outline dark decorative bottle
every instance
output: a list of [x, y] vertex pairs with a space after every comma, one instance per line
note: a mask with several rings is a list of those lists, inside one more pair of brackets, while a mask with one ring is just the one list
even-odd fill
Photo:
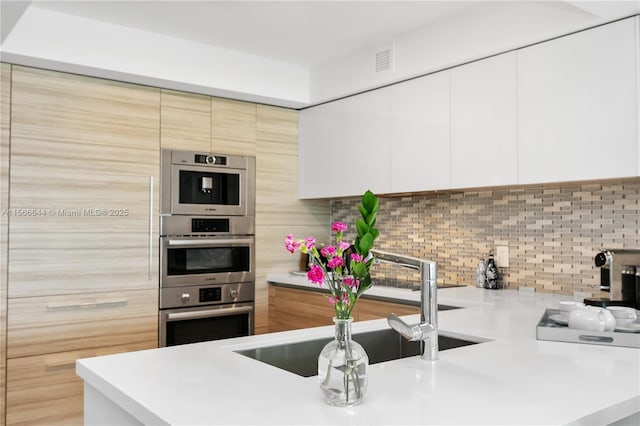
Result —
[[486, 281], [485, 288], [492, 289], [498, 289], [498, 269], [495, 262], [492, 251], [490, 252], [486, 267]]

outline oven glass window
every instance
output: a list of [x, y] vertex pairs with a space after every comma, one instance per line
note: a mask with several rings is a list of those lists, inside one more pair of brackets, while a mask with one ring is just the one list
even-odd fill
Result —
[[214, 273], [237, 272], [246, 272], [250, 271], [250, 246], [239, 246], [237, 247], [176, 248], [169, 248], [167, 251], [167, 275], [209, 274]]
[[226, 205], [235, 206], [240, 205], [240, 175], [237, 173], [218, 173], [189, 171], [181, 170], [179, 173], [179, 203], [185, 204]]
[[171, 321], [166, 323], [166, 346], [170, 346], [236, 337], [249, 336], [249, 324], [250, 318], [248, 313], [242, 314], [216, 317], [193, 319], [177, 321]]

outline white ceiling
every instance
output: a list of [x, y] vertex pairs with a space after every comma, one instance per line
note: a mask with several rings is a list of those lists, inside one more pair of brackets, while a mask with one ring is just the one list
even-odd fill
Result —
[[[550, 38], [640, 13], [640, 0], [568, 1], [484, 1], [368, 1], [54, 1], [22, 1], [0, 0], [0, 59], [13, 63], [240, 99], [297, 107], [321, 102], [420, 75]], [[396, 47], [395, 70], [387, 75], [372, 75], [369, 67], [374, 51], [392, 45]]]
[[400, 34], [445, 18], [463, 9], [482, 6], [476, 1], [34, 1], [33, 6], [59, 12], [175, 37], [256, 55], [307, 66], [313, 66], [350, 53], [370, 44], [391, 40]]

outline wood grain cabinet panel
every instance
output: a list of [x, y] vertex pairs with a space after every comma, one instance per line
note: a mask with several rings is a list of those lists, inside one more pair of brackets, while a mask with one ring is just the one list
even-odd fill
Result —
[[328, 300], [329, 295], [325, 293], [307, 290], [302, 290], [273, 286], [269, 286], [269, 331], [272, 332], [323, 326], [333, 324], [334, 311]]
[[162, 89], [161, 94], [161, 148], [168, 148], [199, 151], [209, 152], [211, 147], [211, 98], [207, 96], [173, 91]]
[[[160, 89], [12, 65], [11, 86], [10, 222], [9, 233], [7, 349], [7, 423], [12, 424], [57, 424], [81, 421], [82, 405], [81, 381], [75, 376], [73, 365], [75, 358], [136, 349], [157, 347], [158, 315], [158, 206], [160, 131]], [[78, 356], [74, 351], [87, 351]]]
[[356, 319], [359, 321], [364, 321], [373, 319], [386, 318], [391, 312], [399, 316], [405, 315], [416, 314], [420, 314], [420, 307], [411, 305], [361, 298], [356, 305], [357, 314]]
[[[8, 208], [9, 174], [10, 118], [11, 66], [5, 63], [0, 63], [0, 394], [4, 395], [6, 374], [6, 335], [7, 307], [7, 278], [8, 230], [9, 216], [2, 213]], [[5, 398], [0, 397], [0, 426], [5, 425]]]
[[158, 343], [154, 340], [129, 345], [87, 349], [12, 359], [8, 360], [9, 370], [6, 398], [8, 407], [7, 424], [12, 425], [55, 424], [76, 425], [83, 425], [83, 381], [75, 373], [75, 363], [77, 359], [153, 348]]
[[[316, 291], [281, 287], [271, 285], [269, 289], [269, 331], [271, 332], [322, 326], [333, 325], [334, 311], [328, 300], [329, 293]], [[398, 315], [418, 314], [420, 310], [419, 306], [375, 300], [363, 297], [359, 299], [352, 315], [355, 321], [362, 321], [385, 318], [391, 313]]]
[[157, 300], [158, 289], [118, 292], [91, 293], [83, 294], [9, 299], [8, 342], [7, 356], [11, 358], [96, 347], [126, 344], [144, 341], [157, 341], [157, 328], [158, 316], [157, 305], [151, 301]]
[[256, 156], [256, 121], [257, 119], [256, 104], [247, 102], [218, 98], [211, 98], [211, 143], [210, 150], [215, 153], [235, 155]]
[[[116, 289], [157, 288], [157, 221], [159, 158], [159, 89], [155, 89], [93, 78], [15, 66], [12, 75], [10, 207], [16, 213], [11, 217], [9, 259], [9, 298], [102, 291]], [[149, 300], [150, 304], [157, 306], [157, 301]]]

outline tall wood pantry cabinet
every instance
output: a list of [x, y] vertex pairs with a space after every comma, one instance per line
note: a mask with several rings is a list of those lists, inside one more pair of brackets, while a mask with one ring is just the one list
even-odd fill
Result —
[[6, 424], [82, 423], [82, 382], [75, 374], [75, 361], [79, 358], [157, 347], [157, 280], [159, 136], [159, 89], [29, 68], [13, 66], [11, 84], [10, 219], [9, 223]]

